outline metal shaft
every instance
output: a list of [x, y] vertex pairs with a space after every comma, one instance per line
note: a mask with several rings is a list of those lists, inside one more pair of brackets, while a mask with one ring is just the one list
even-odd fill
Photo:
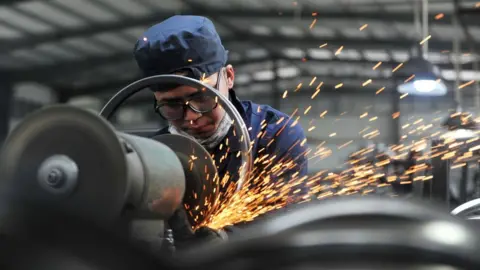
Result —
[[[460, 36], [457, 34], [455, 34], [453, 40], [453, 51], [452, 58], [454, 66], [455, 72], [455, 84], [454, 88], [455, 100], [457, 104], [457, 108], [458, 107], [462, 108], [463, 103], [461, 91], [459, 88], [460, 84], [460, 80], [461, 68], [460, 64], [461, 56], [460, 58], [461, 53], [460, 48]], [[459, 20], [458, 16], [456, 12], [454, 12], [452, 18], [453, 28], [456, 29], [454, 30], [459, 29], [460, 25], [459, 24]]]
[[[421, 18], [421, 2], [419, 2], [423, 0], [416, 0], [413, 4], [413, 11], [415, 32], [416, 36], [418, 36], [418, 39], [421, 39], [422, 31]], [[418, 45], [414, 45], [412, 49], [412, 56], [415, 57], [420, 57], [421, 53]]]
[[[478, 80], [474, 83], [475, 85], [476, 94], [475, 97], [475, 104], [477, 113], [479, 113], [480, 111], [480, 80]], [[473, 64], [473, 68], [474, 72], [478, 74], [480, 70], [479, 63], [479, 59], [480, 61], [478, 54], [474, 52], [472, 52], [474, 56]]]
[[[429, 16], [428, 7], [428, 0], [422, 0], [422, 39], [426, 38], [428, 35], [429, 31], [429, 27], [428, 14]], [[427, 39], [423, 45], [423, 50], [422, 52], [424, 59], [428, 59], [428, 54], [429, 44]]]

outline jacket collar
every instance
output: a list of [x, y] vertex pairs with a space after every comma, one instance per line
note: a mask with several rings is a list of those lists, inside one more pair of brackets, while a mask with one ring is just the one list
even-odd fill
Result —
[[[239, 113], [247, 126], [247, 128], [250, 124], [250, 118], [247, 114], [247, 109], [245, 105], [240, 101], [236, 95], [235, 91], [231, 88], [229, 91], [229, 98], [232, 103]], [[234, 134], [233, 130], [233, 126], [227, 136], [228, 139], [230, 152], [236, 152], [241, 150], [240, 143], [240, 136], [237, 130]]]

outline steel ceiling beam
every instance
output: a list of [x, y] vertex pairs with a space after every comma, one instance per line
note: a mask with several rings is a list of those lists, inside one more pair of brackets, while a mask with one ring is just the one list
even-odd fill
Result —
[[[352, 88], [346, 88], [346, 87], [342, 89], [335, 92], [328, 92], [326, 91], [322, 92], [322, 97], [329, 96], [329, 97], [336, 96], [344, 94], [355, 95], [371, 95], [372, 97], [376, 96], [374, 92], [368, 92], [358, 91], [358, 89]], [[132, 97], [128, 104], [131, 106], [140, 106], [147, 105], [152, 103], [152, 96], [146, 95], [140, 95], [137, 97]], [[244, 95], [243, 96], [254, 97], [258, 99], [269, 98], [273, 97], [270, 91], [264, 91], [264, 93], [259, 93]], [[295, 93], [295, 96], [300, 97], [309, 97], [314, 93], [312, 92], [303, 91], [303, 92], [299, 91], [298, 93]], [[280, 97], [281, 99], [281, 94]]]
[[[148, 26], [159, 22], [173, 15], [173, 12], [156, 11], [153, 15], [136, 18], [132, 18], [118, 22], [109, 22], [92, 24], [88, 27], [79, 29], [72, 29], [68, 31], [56, 32], [38, 35], [33, 35], [27, 38], [19, 40], [0, 39], [0, 49], [1, 53], [19, 49], [33, 48], [41, 44], [46, 43], [55, 42], [61, 39], [66, 39], [82, 37], [88, 37], [105, 32], [111, 32], [120, 31], [131, 27]], [[199, 12], [193, 9], [180, 10], [182, 14], [200, 15], [207, 16], [220, 16], [229, 19], [235, 18], [240, 19], [266, 19], [281, 18], [286, 20], [285, 24], [295, 16], [298, 16], [298, 12], [293, 10], [284, 11], [248, 9], [236, 10], [238, 9], [222, 9], [209, 7], [207, 12]], [[378, 21], [412, 23], [413, 21], [413, 14], [400, 12], [384, 13], [373, 12], [351, 13], [347, 13], [342, 11], [314, 10], [302, 10], [300, 15], [304, 18], [312, 17], [312, 13], [317, 13], [316, 18], [327, 19], [339, 19], [372, 20]], [[446, 12], [445, 17], [441, 20], [435, 20], [432, 16], [431, 21], [435, 24], [451, 25], [451, 16]], [[467, 18], [469, 25], [480, 25], [480, 21], [475, 18]]]
[[108, 82], [97, 83], [86, 86], [77, 87], [71, 86], [67, 86], [49, 85], [56, 91], [62, 93], [67, 96], [72, 97], [83, 95], [108, 95], [109, 93], [113, 94], [136, 80], [141, 79], [139, 77], [135, 79], [120, 80]]
[[[335, 90], [322, 90], [314, 99], [329, 98], [335, 98], [340, 97], [343, 95], [348, 95], [353, 97], [357, 96], [358, 97], [362, 96], [363, 97], [367, 96], [372, 98], [372, 105], [375, 101], [376, 98], [381, 99], [382, 102], [390, 102], [391, 98], [389, 92], [390, 94], [391, 89], [387, 89], [383, 92], [377, 95], [376, 96], [375, 91], [359, 91], [358, 88], [352, 87], [345, 87]], [[134, 97], [128, 102], [128, 106], [146, 106], [151, 105], [152, 101], [152, 95], [138, 95], [138, 97]], [[261, 100], [265, 98], [272, 98], [272, 93], [266, 90], [262, 93], [246, 94], [237, 93], [241, 99], [242, 97], [247, 97], [250, 99], [256, 99]], [[311, 90], [299, 91], [295, 93], [289, 93], [289, 97], [296, 97], [310, 99], [315, 90], [313, 89]], [[429, 98], [427, 99], [442, 100], [448, 100], [446, 101], [454, 100], [450, 90], [446, 96]], [[401, 101], [408, 101], [411, 97], [406, 97]], [[279, 98], [282, 98], [282, 94], [279, 94]]]
[[[278, 35], [270, 36], [265, 36], [238, 34], [235, 39], [229, 38], [225, 38], [224, 43], [227, 48], [232, 45], [238, 42], [244, 42], [250, 40], [260, 40], [264, 44], [268, 44], [273, 47], [296, 48], [306, 50], [316, 48], [321, 44], [327, 42], [330, 48], [337, 48], [343, 45], [345, 49], [395, 49], [408, 50], [413, 43], [412, 41], [383, 39], [376, 39], [372, 40], [339, 38], [335, 39], [329, 38], [318, 38], [310, 36], [304, 37], [287, 37]], [[65, 61], [55, 64], [43, 66], [38, 66], [25, 70], [20, 70], [17, 72], [10, 72], [10, 75], [13, 80], [27, 80], [47, 83], [59, 76], [66, 76], [86, 70], [97, 68], [102, 65], [109, 64], [114, 64], [120, 62], [133, 61], [132, 53], [121, 52], [113, 55], [105, 56], [95, 56], [79, 60]], [[452, 47], [450, 42], [436, 42], [434, 41], [429, 44], [431, 51], [437, 51], [448, 50]], [[468, 45], [464, 44], [465, 48]]]
[[[14, 4], [18, 4], [22, 2], [26, 2], [30, 0], [3, 0], [1, 1], [0, 2], [0, 6], [8, 7], [9, 6], [13, 6]], [[46, 0], [48, 1], [50, 0]]]
[[[331, 88], [335, 85], [342, 82], [347, 82], [350, 80], [367, 80], [368, 78], [356, 75], [328, 75], [312, 74], [305, 71], [298, 75], [299, 76], [284, 78], [286, 77], [281, 77], [278, 84], [284, 84], [287, 82], [291, 82], [289, 86], [295, 88], [297, 84], [303, 81], [304, 87], [301, 89], [314, 89], [323, 80], [325, 83], [322, 89]], [[122, 80], [109, 82], [105, 82], [79, 87], [58, 86], [56, 89], [64, 91], [70, 91], [77, 94], [73, 94], [70, 96], [81, 95], [92, 95], [105, 93], [106, 90], [110, 91], [116, 89], [117, 91], [136, 80], [134, 79], [129, 79], [127, 80]], [[270, 80], [260, 80], [252, 79], [251, 82], [244, 84], [236, 84], [242, 87], [244, 87], [253, 83], [263, 83], [268, 84]], [[307, 86], [314, 77], [317, 77], [316, 84], [312, 85], [311, 87]], [[372, 80], [389, 80], [389, 78], [378, 77], [380, 78], [372, 78]], [[377, 90], [375, 87], [370, 86], [364, 87], [364, 89], [373, 89]]]
[[[89, 95], [94, 94], [108, 90], [119, 89], [140, 78], [140, 74], [132, 79], [125, 79], [101, 83], [92, 83], [91, 85], [79, 87], [74, 87], [69, 85], [49, 84], [52, 88], [65, 93], [65, 95], [71, 96], [84, 95]], [[359, 64], [367, 64], [373, 65], [377, 63], [376, 61], [359, 60], [341, 60], [337, 59], [325, 60], [312, 60], [307, 61], [317, 63], [322, 63], [326, 65], [333, 63]], [[261, 58], [249, 60], [235, 61], [230, 62], [235, 68], [246, 64], [262, 63], [266, 63], [271, 60], [266, 56], [265, 58]], [[391, 61], [382, 63], [382, 67], [392, 67], [397, 66], [400, 62]], [[452, 64], [442, 64], [436, 65], [442, 69], [453, 69]], [[299, 63], [302, 59], [287, 59], [287, 60]], [[471, 69], [472, 63], [462, 65], [464, 69], [468, 67]], [[361, 79], [368, 79], [366, 76]], [[334, 80], [336, 77], [332, 77]]]
[[[60, 77], [66, 77], [86, 71], [99, 68], [103, 65], [122, 64], [129, 62], [131, 62], [133, 68], [136, 68], [132, 54], [121, 52], [113, 55], [103, 56], [96, 56], [84, 59], [68, 61], [64, 61], [57, 64], [46, 65], [18, 71], [10, 72], [10, 78], [15, 81], [35, 81], [49, 84], [57, 78]], [[238, 64], [240, 65], [246, 62], [242, 60], [240, 61], [231, 61], [232, 64]], [[257, 62], [254, 60], [250, 60], [249, 62]], [[265, 59], [261, 59], [261, 61], [265, 61]]]
[[[345, 91], [349, 93], [352, 92], [370, 93], [374, 93], [384, 86], [386, 91], [393, 88], [393, 79], [386, 77], [373, 77], [369, 78], [357, 75], [338, 75], [312, 74], [308, 72], [303, 72], [297, 76], [289, 78], [280, 78], [279, 83], [283, 90], [280, 92], [282, 95], [284, 90], [288, 89], [291, 94], [297, 87], [300, 82], [304, 86], [296, 92], [311, 96], [316, 90], [316, 88], [321, 81], [325, 82], [321, 88], [322, 93], [326, 92], [341, 93]], [[113, 94], [134, 81], [135, 79], [105, 82], [79, 87], [71, 87], [65, 86], [59, 87], [51, 86], [66, 96], [72, 97], [82, 95], [108, 96]], [[237, 84], [237, 86], [242, 88], [249, 87], [254, 84], [259, 85], [265, 84], [265, 89], [271, 88], [271, 82], [268, 80], [253, 80], [245, 84]], [[373, 79], [372, 83], [364, 87], [361, 84], [369, 79]], [[446, 81], [447, 86], [450, 90], [454, 85], [450, 82]], [[352, 80], [359, 81], [358, 86], [352, 86]], [[334, 86], [344, 82], [344, 86], [337, 89]], [[314, 84], [308, 86], [314, 77], [317, 77]]]
[[[476, 15], [478, 16], [480, 13], [480, 8], [460, 8], [459, 11], [460, 14], [463, 15]], [[468, 23], [469, 25], [473, 25], [469, 22]], [[477, 21], [478, 21], [478, 17], [477, 16]], [[465, 18], [466, 20], [466, 17]]]
[[[242, 35], [243, 40], [253, 40], [260, 39], [265, 40], [264, 43], [269, 43], [273, 46], [278, 46], [302, 49], [305, 50], [319, 48], [320, 45], [327, 43], [328, 47], [337, 49], [341, 46], [344, 46], [344, 49], [362, 49], [369, 50], [378, 49], [393, 50], [397, 49], [402, 50], [410, 50], [418, 41], [409, 39], [375, 38], [370, 38], [366, 39], [360, 38], [355, 38], [339, 37], [335, 38], [325, 37], [316, 37], [311, 35], [305, 36], [300, 36], [288, 37], [278, 34], [265, 36], [261, 36], [250, 34]], [[452, 49], [452, 41], [430, 40], [429, 43], [429, 51], [438, 52]], [[468, 51], [468, 44], [464, 42], [461, 45], [462, 50]]]
[[[131, 79], [129, 80], [122, 80], [109, 82], [105, 82], [79, 87], [67, 87], [69, 86], [56, 87], [55, 89], [60, 92], [71, 97], [82, 95], [104, 95], [113, 94], [121, 89], [125, 87], [129, 84], [135, 81], [135, 79]], [[337, 83], [351, 79], [364, 79], [366, 78], [355, 76], [337, 76], [332, 75], [328, 76], [329, 80], [322, 89], [334, 88], [333, 80]], [[292, 78], [281, 78], [279, 84], [285, 84], [288, 82], [292, 81], [291, 85], [294, 89], [300, 79], [306, 80], [303, 84], [308, 84], [307, 80], [309, 81], [316, 76], [308, 74], [302, 74], [298, 77]], [[270, 85], [269, 81], [252, 80], [252, 82], [245, 84], [240, 84], [239, 87], [247, 87], [253, 83], [265, 83]], [[372, 90], [379, 90], [371, 87], [365, 87], [365, 91]], [[309, 91], [316, 88], [306, 86], [302, 89], [311, 89], [307, 91]], [[319, 75], [315, 77], [325, 78], [325, 75]], [[317, 85], [322, 80], [318, 79]], [[314, 90], [312, 94], [315, 92]]]

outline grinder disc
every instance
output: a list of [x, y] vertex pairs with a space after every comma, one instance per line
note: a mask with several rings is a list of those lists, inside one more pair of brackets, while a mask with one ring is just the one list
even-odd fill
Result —
[[166, 134], [153, 137], [156, 140], [170, 147], [178, 156], [183, 166], [186, 179], [186, 186], [184, 200], [184, 206], [188, 213], [189, 222], [193, 226], [200, 224], [207, 218], [210, 211], [213, 207], [219, 191], [219, 181], [216, 168], [210, 154], [197, 142], [185, 136], [181, 135]]
[[0, 159], [1, 193], [16, 204], [39, 207], [46, 210], [57, 210], [93, 220], [102, 224], [108, 223], [119, 217], [126, 200], [128, 189], [127, 169], [125, 156], [122, 146], [109, 123], [92, 113], [82, 109], [61, 105], [56, 105], [41, 110], [29, 116], [16, 127], [10, 135], [5, 143]]

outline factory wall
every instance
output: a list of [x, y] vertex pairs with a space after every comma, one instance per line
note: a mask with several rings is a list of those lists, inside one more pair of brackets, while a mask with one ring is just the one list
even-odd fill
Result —
[[53, 104], [57, 102], [57, 97], [54, 91], [48, 87], [35, 83], [18, 83], [13, 86], [13, 96], [10, 119], [10, 130], [14, 128], [21, 120], [29, 114], [47, 105]]
[[[312, 153], [310, 163], [310, 171], [314, 172], [324, 169], [333, 169], [342, 166], [349, 154], [363, 147], [370, 141], [387, 145], [392, 144], [396, 134], [393, 117], [394, 110], [391, 95], [363, 95], [342, 94], [335, 96], [319, 96], [313, 100], [305, 97], [281, 99], [280, 109], [289, 115], [298, 109], [296, 116], [300, 116], [299, 122], [304, 127]], [[442, 97], [407, 97], [400, 100], [398, 117], [399, 135], [403, 144], [408, 145], [436, 133], [441, 130], [441, 122], [456, 109], [451, 99]]]

